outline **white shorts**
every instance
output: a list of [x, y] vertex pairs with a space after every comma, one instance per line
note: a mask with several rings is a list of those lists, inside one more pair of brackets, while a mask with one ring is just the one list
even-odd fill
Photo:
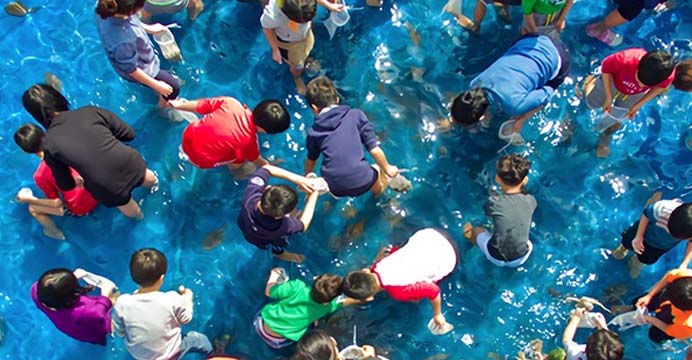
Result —
[[497, 266], [504, 267], [518, 267], [522, 265], [527, 261], [531, 254], [533, 250], [533, 246], [530, 240], [528, 242], [528, 249], [527, 253], [523, 257], [510, 261], [505, 261], [499, 260], [495, 258], [489, 253], [488, 248], [488, 243], [492, 237], [492, 234], [486, 231], [479, 234], [476, 239], [478, 246], [485, 255], [488, 260]]

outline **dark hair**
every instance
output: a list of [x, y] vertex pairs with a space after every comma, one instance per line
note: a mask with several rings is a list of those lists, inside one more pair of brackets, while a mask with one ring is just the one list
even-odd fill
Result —
[[669, 297], [672, 304], [679, 309], [684, 311], [688, 311], [692, 310], [692, 277], [683, 277], [675, 280], [666, 286], [666, 293]]
[[37, 286], [37, 296], [40, 302], [49, 307], [57, 309], [63, 309], [72, 308], [79, 297], [93, 290], [94, 286], [88, 286], [84, 287], [80, 286], [78, 280], [71, 270], [63, 268], [48, 270], [39, 278]]
[[485, 90], [479, 87], [475, 87], [459, 94], [454, 100], [452, 104], [451, 113], [452, 118], [455, 122], [466, 125], [472, 125], [478, 122], [486, 111], [489, 105]]
[[154, 285], [167, 271], [167, 260], [165, 255], [157, 249], [151, 248], [145, 248], [136, 251], [132, 256], [130, 263], [130, 271], [133, 281], [139, 285], [144, 287]]
[[681, 239], [687, 239], [692, 238], [692, 203], [684, 203], [673, 210], [669, 218], [667, 227], [669, 232], [674, 238]]
[[322, 330], [316, 329], [310, 331], [303, 336], [297, 344], [296, 348], [296, 352], [293, 358], [295, 360], [336, 360], [338, 355], [335, 351], [335, 346], [330, 335]]
[[325, 76], [318, 76], [310, 81], [307, 85], [306, 98], [308, 104], [316, 106], [319, 110], [338, 103], [339, 97], [337, 90], [332, 81]]
[[109, 18], [117, 14], [130, 16], [134, 14], [144, 7], [145, 0], [98, 0], [96, 8], [96, 13], [103, 19]]
[[349, 273], [343, 280], [341, 287], [342, 292], [347, 296], [359, 300], [365, 300], [377, 293], [377, 284], [373, 274], [362, 271], [355, 271]]
[[42, 144], [44, 133], [42, 129], [34, 124], [28, 123], [23, 125], [15, 132], [14, 137], [15, 142], [23, 151], [27, 153], [34, 154], [42, 151]]
[[651, 51], [642, 57], [638, 65], [637, 78], [645, 85], [650, 86], [654, 86], [664, 81], [671, 75], [675, 68], [675, 63], [671, 54], [665, 51], [658, 50], [654, 51]]
[[282, 217], [294, 210], [296, 208], [298, 201], [298, 195], [294, 189], [286, 185], [280, 185], [272, 186], [264, 190], [260, 202], [260, 206], [264, 214], [276, 218]]
[[268, 133], [270, 134], [274, 134], [282, 132], [288, 129], [290, 125], [290, 117], [286, 108], [278, 100], [268, 99], [259, 103], [252, 112], [253, 122], [256, 126], [260, 127]]
[[673, 85], [676, 89], [688, 92], [692, 92], [692, 60], [684, 60], [676, 66], [675, 71], [675, 76], [673, 81]]
[[520, 184], [528, 174], [531, 164], [526, 158], [518, 154], [510, 154], [499, 159], [496, 164], [496, 171], [498, 176], [505, 185], [512, 186], [516, 186]]
[[53, 119], [57, 113], [69, 110], [69, 103], [65, 97], [57, 90], [51, 86], [46, 84], [35, 84], [25, 91], [22, 96], [22, 104], [27, 112], [46, 129], [49, 127]]
[[311, 21], [315, 16], [317, 11], [317, 4], [316, 0], [283, 0], [283, 4], [284, 5], [280, 6], [282, 12], [291, 20], [297, 23], [307, 23]]
[[341, 289], [342, 280], [341, 276], [332, 274], [323, 274], [318, 276], [313, 283], [310, 295], [313, 301], [321, 304], [328, 303], [341, 294], [340, 287]]
[[585, 353], [588, 360], [619, 360], [623, 358], [624, 348], [622, 342], [617, 334], [606, 329], [600, 329], [591, 335], [587, 340]]

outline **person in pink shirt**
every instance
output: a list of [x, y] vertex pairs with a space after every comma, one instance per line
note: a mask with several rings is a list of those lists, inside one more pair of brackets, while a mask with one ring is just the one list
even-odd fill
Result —
[[445, 317], [442, 313], [442, 303], [441, 290], [437, 284], [454, 271], [458, 263], [459, 254], [456, 245], [448, 235], [434, 228], [427, 228], [418, 231], [409, 238], [405, 245], [384, 250], [380, 254], [371, 268], [349, 273], [344, 279], [342, 285], [342, 291], [344, 295], [359, 300], [370, 302], [379, 291], [384, 291], [396, 300], [405, 302], [410, 301], [416, 302], [423, 299], [428, 299], [432, 304], [434, 324], [443, 329], [446, 325]]
[[[98, 203], [84, 187], [78, 186], [71, 190], [65, 191], [58, 186], [51, 170], [43, 159], [42, 141], [44, 136], [43, 130], [34, 124], [28, 123], [21, 126], [14, 135], [14, 140], [21, 149], [27, 153], [37, 155], [41, 161], [33, 176], [36, 185], [42, 190], [46, 197], [45, 199], [35, 197], [30, 189], [24, 188], [17, 194], [17, 201], [28, 204], [29, 213], [42, 225], [44, 235], [59, 240], [64, 240], [65, 236], [49, 215], [64, 216], [65, 213], [76, 216], [85, 216], [94, 210]], [[83, 179], [74, 169], [70, 168], [72, 176], [77, 184], [83, 184]]]
[[587, 107], [591, 109], [601, 109], [616, 120], [615, 124], [610, 126], [604, 130], [600, 137], [597, 150], [597, 157], [607, 157], [610, 152], [610, 145], [613, 133], [618, 130], [625, 119], [632, 119], [646, 103], [666, 91], [675, 79], [675, 63], [671, 54], [661, 50], [650, 51], [640, 48], [631, 48], [607, 56], [601, 63], [601, 76], [590, 76], [585, 80], [583, 90]]
[[[88, 296], [88, 293], [94, 290], [94, 286], [81, 286], [75, 273], [67, 269], [60, 268], [50, 270], [41, 275], [38, 281], [32, 285], [31, 294], [34, 303], [50, 320], [60, 331], [77, 340], [100, 345], [105, 345], [107, 336], [111, 334], [111, 309], [119, 294], [115, 289], [109, 289], [108, 295]], [[83, 271], [82, 274], [89, 274]]]

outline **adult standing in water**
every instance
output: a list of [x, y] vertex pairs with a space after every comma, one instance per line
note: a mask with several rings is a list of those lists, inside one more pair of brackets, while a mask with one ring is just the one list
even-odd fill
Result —
[[[137, 202], [132, 198], [131, 193], [137, 186], [151, 187], [157, 183], [156, 175], [147, 168], [144, 160], [137, 150], [122, 143], [134, 140], [135, 134], [134, 130], [110, 111], [92, 105], [69, 111], [69, 103], [59, 91], [46, 84], [36, 84], [25, 91], [22, 97], [24, 107], [46, 130], [43, 141], [44, 159], [51, 170], [58, 186], [66, 192], [78, 186], [84, 186], [93, 197], [107, 207], [117, 207], [126, 216], [139, 219], [143, 219], [143, 214]], [[73, 177], [69, 169], [74, 168], [81, 176]]]

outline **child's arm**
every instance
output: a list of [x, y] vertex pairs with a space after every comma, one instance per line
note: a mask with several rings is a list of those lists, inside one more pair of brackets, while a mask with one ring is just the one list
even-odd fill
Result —
[[574, 0], [567, 0], [567, 1], [563, 8], [559, 17], [555, 23], [555, 27], [557, 31], [561, 31], [565, 28], [566, 18], [566, 17], [571, 9]]
[[126, 142], [134, 140], [135, 136], [135, 132], [133, 128], [122, 120], [117, 115], [110, 111], [105, 109], [97, 108], [97, 111], [100, 117], [107, 123], [108, 127], [111, 132], [118, 140]]
[[63, 190], [68, 191], [73, 189], [78, 185], [75, 179], [72, 175], [68, 166], [56, 159], [55, 159], [47, 153], [44, 153], [44, 160], [51, 170], [58, 186]]
[[260, 155], [253, 161], [254, 164], [258, 166], [264, 166], [271, 165], [269, 161], [268, 161]]
[[305, 170], [305, 172], [304, 172], [306, 175], [310, 173], [314, 172], [315, 167], [316, 165], [316, 161], [314, 160], [306, 159], [304, 164]]
[[654, 296], [660, 292], [667, 284], [667, 279], [668, 273], [666, 273], [647, 294], [638, 299], [636, 303], [636, 307], [646, 307]]
[[612, 97], [613, 77], [611, 74], [603, 72], [601, 75], [602, 81], [604, 85], [604, 89], [605, 97], [604, 103], [602, 106], [602, 110], [606, 112], [610, 112], [612, 107], [612, 102], [613, 98]]
[[535, 33], [538, 31], [533, 14], [533, 13], [529, 14], [525, 14], [524, 17], [528, 27], [527, 29], [529, 33]]
[[335, 12], [340, 12], [344, 10], [346, 6], [342, 3], [338, 3], [337, 1], [321, 0], [317, 0], [317, 3], [326, 8], [327, 10]]
[[581, 308], [577, 308], [570, 316], [568, 323], [565, 328], [563, 332], [562, 341], [564, 347], [567, 343], [572, 342], [576, 333], [581, 318], [584, 314], [585, 309]]
[[42, 206], [56, 208], [62, 207], [63, 203], [60, 198], [51, 199], [47, 199], [32, 197], [34, 198], [29, 198], [23, 197], [25, 198], [18, 198], [17, 201], [28, 204], [29, 205]]
[[181, 285], [178, 289], [178, 293], [182, 296], [183, 300], [183, 307], [177, 311], [176, 310], [176, 315], [179, 321], [183, 324], [187, 324], [192, 321], [193, 317], [194, 304], [193, 301], [194, 294], [191, 290]]
[[440, 294], [439, 294], [432, 300], [430, 300], [431, 303], [434, 316], [433, 317], [434, 321], [439, 327], [443, 327], [445, 325], [446, 321], [443, 314], [442, 313], [441, 292]]
[[648, 218], [644, 213], [640, 218], [636, 233], [634, 238], [632, 241], [632, 246], [636, 254], [642, 254], [645, 248], [644, 243], [644, 235], [649, 222]]
[[[266, 163], [268, 164], [261, 166], [269, 172], [271, 176], [287, 180], [292, 182], [308, 193], [312, 193], [314, 191], [305, 177], [296, 174], [279, 167]], [[266, 162], [266, 160], [262, 159], [263, 160]]]
[[269, 297], [271, 288], [278, 284], [277, 283], [277, 282], [281, 275], [281, 271], [280, 268], [273, 268], [270, 272], [270, 274], [266, 283], [265, 290], [265, 296]]
[[138, 68], [129, 74], [133, 78], [140, 83], [152, 89], [159, 94], [163, 96], [168, 96], [173, 92], [173, 88], [168, 84], [166, 82], [157, 80], [153, 78], [140, 69]]
[[303, 232], [307, 231], [310, 225], [313, 218], [317, 200], [319, 196], [319, 192], [315, 191], [309, 194], [306, 205], [300, 217], [300, 221], [302, 222], [304, 227]]
[[278, 47], [278, 42], [275, 31], [274, 29], [263, 28], [264, 34], [270, 46], [272, 53], [272, 59], [279, 64], [282, 64], [282, 59], [280, 51]]
[[668, 89], [666, 88], [654, 87], [648, 91], [645, 96], [641, 99], [628, 110], [627, 117], [630, 119], [634, 118], [643, 105], [645, 105], [647, 102], [663, 93]]
[[389, 164], [383, 151], [378, 145], [370, 150], [371, 155], [377, 164], [388, 177], [393, 178], [398, 175], [399, 171], [396, 167]]
[[193, 112], [197, 112], [198, 102], [197, 100], [171, 100], [167, 102], [172, 108], [183, 111]]
[[689, 265], [690, 261], [692, 261], [692, 241], [687, 241], [686, 249], [685, 251], [685, 255], [679, 267], [680, 268], [687, 268]]

